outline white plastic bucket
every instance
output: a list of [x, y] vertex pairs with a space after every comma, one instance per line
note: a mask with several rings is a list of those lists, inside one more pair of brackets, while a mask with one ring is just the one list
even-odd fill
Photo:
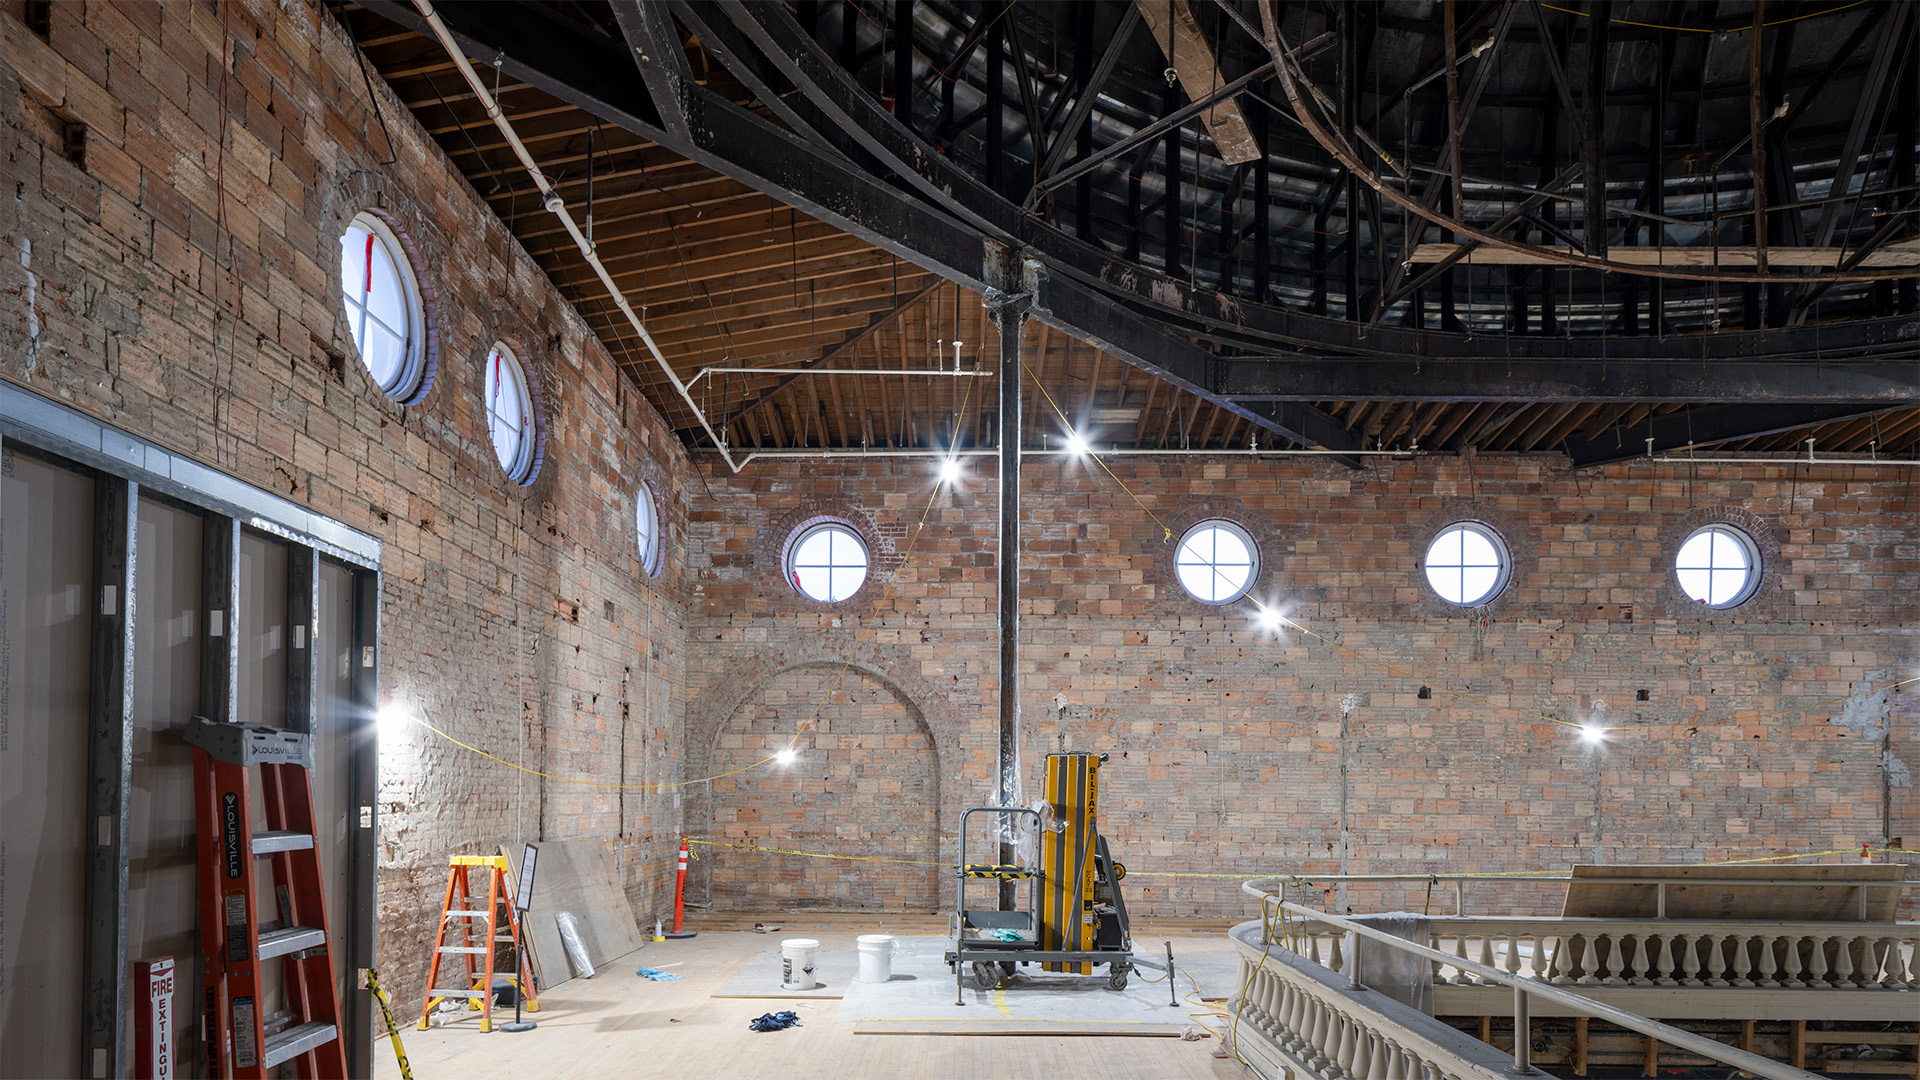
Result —
[[884, 983], [889, 981], [891, 976], [891, 961], [894, 950], [894, 937], [886, 934], [861, 935], [857, 939], [859, 962], [857, 980], [866, 983]]
[[812, 990], [817, 985], [814, 976], [815, 962], [820, 943], [815, 939], [786, 939], [781, 942], [782, 960], [782, 988], [788, 990]]

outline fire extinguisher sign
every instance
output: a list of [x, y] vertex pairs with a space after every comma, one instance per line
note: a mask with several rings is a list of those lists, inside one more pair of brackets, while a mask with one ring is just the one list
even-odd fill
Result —
[[136, 1080], [173, 1080], [176, 1076], [173, 1048], [175, 970], [173, 958], [165, 957], [135, 962], [135, 993], [141, 995], [143, 1003], [137, 1012], [133, 1074]]

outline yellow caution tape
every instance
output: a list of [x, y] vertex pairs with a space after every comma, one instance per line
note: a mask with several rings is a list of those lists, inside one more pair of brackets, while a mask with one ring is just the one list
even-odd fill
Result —
[[377, 969], [368, 968], [366, 979], [367, 987], [374, 996], [380, 1007], [397, 1061], [399, 1071], [403, 1080], [413, 1080], [410, 1064], [402, 1045], [398, 1029], [395, 1025], [386, 993], [380, 988], [377, 977]]
[[[1124, 877], [1206, 880], [1228, 880], [1245, 881], [1268, 877], [1287, 877], [1296, 886], [1313, 887], [1313, 880], [1368, 881], [1410, 880], [1423, 877], [1433, 882], [1495, 877], [1518, 879], [1566, 880], [1567, 870], [1534, 869], [1530, 870], [1444, 873], [1317, 874], [1241, 872], [1219, 873], [1126, 871]], [[687, 837], [686, 844], [843, 861], [860, 861], [901, 865], [947, 867], [952, 863], [820, 852], [700, 839]], [[1813, 858], [1842, 854], [1859, 854], [1860, 848], [1851, 847], [1799, 853], [1684, 864], [1690, 866], [1725, 866]], [[962, 868], [968, 877], [1011, 877], [1028, 875], [1008, 873], [1015, 868], [992, 864], [967, 864]], [[1871, 850], [1887, 854], [1920, 854], [1916, 851], [1886, 847]]]

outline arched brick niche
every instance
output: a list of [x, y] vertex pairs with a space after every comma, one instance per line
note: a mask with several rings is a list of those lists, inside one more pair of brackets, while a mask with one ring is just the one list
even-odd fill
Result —
[[[777, 671], [751, 689], [714, 732], [708, 759], [711, 792], [705, 799], [704, 831], [709, 838], [726, 843], [903, 861], [885, 862], [819, 858], [718, 846], [703, 851], [704, 870], [715, 910], [773, 911], [797, 908], [844, 910], [933, 911], [940, 899], [941, 776], [934, 736], [916, 704], [897, 687], [874, 672], [835, 663], [807, 663]], [[797, 760], [788, 765], [757, 764], [788, 745], [798, 730]]]

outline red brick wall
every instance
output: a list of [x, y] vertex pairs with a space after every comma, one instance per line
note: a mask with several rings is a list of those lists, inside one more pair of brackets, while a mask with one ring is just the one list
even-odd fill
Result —
[[[310, 506], [385, 543], [382, 693], [460, 738], [527, 767], [576, 778], [658, 784], [678, 779], [676, 719], [682, 708], [681, 555], [688, 463], [678, 444], [538, 268], [383, 85], [376, 115], [351, 43], [318, 6], [265, 3], [61, 3], [45, 41], [25, 28], [18, 3], [0, 8], [0, 180], [0, 376]], [[669, 907], [679, 796], [544, 782], [416, 731], [382, 759], [379, 962], [398, 1002], [416, 1001], [450, 853], [527, 840], [620, 836], [621, 879], [643, 919]], [[381, 210], [417, 248], [438, 323], [438, 378], [420, 405], [404, 409], [371, 383], [355, 356], [337, 295], [339, 236], [353, 213]], [[547, 434], [544, 466], [530, 488], [511, 485], [496, 464], [484, 424], [480, 367], [493, 340], [507, 339], [536, 371]], [[665, 570], [646, 579], [634, 551], [634, 480], [655, 483], [667, 534]], [[58, 122], [81, 122], [89, 129], [84, 169], [60, 155]]]
[[[1174, 533], [1215, 514], [1245, 525], [1264, 551], [1257, 593], [1325, 637], [1410, 673], [1400, 677], [1297, 632], [1257, 633], [1245, 604], [1216, 609], [1191, 600], [1175, 581], [1159, 523], [1089, 464], [1029, 463], [1025, 498], [1024, 777], [1032, 794], [1043, 754], [1058, 748], [1105, 750], [1102, 825], [1130, 870], [1235, 875], [1229, 878], [1134, 878], [1130, 904], [1159, 915], [1227, 915], [1246, 911], [1237, 876], [1282, 872], [1510, 871], [1592, 862], [1704, 861], [1844, 848], [1920, 834], [1913, 792], [1883, 769], [1883, 752], [1908, 765], [1920, 759], [1916, 687], [1842, 706], [1812, 704], [1915, 673], [1920, 501], [1902, 474], [1835, 467], [1699, 467], [1624, 465], [1575, 477], [1555, 457], [1378, 461], [1361, 472], [1300, 459], [1110, 458], [1113, 470]], [[928, 718], [942, 765], [942, 859], [960, 806], [990, 800], [996, 717], [993, 556], [996, 513], [990, 477], [940, 494], [909, 566], [893, 575], [932, 487], [926, 463], [757, 463], [736, 478], [708, 467], [713, 502], [694, 510], [689, 528], [689, 759], [715, 738], [714, 704], [743, 700], [792, 663], [851, 659], [897, 687]], [[881, 574], [851, 601], [828, 608], [802, 598], [781, 579], [778, 554], [795, 527], [834, 513], [868, 533]], [[1468, 613], [1434, 599], [1417, 564], [1432, 534], [1462, 516], [1495, 525], [1517, 554], [1512, 584], [1488, 606]], [[1731, 520], [1751, 529], [1766, 561], [1761, 592], [1738, 610], [1704, 611], [1680, 593], [1671, 566], [1680, 541], [1705, 520]], [[1468, 896], [1476, 910], [1558, 909], [1557, 891], [1482, 884]], [[1598, 753], [1534, 712], [1579, 721], [1603, 703], [1611, 725], [1666, 725], [1615, 735]], [[1354, 890], [1344, 903], [1370, 908], [1424, 905], [1424, 888]], [[888, 824], [884, 808], [855, 843], [819, 845], [832, 852], [870, 851]], [[1441, 691], [1419, 698], [1422, 680], [1521, 710], [1500, 711]], [[831, 902], [825, 877], [795, 902]]]

